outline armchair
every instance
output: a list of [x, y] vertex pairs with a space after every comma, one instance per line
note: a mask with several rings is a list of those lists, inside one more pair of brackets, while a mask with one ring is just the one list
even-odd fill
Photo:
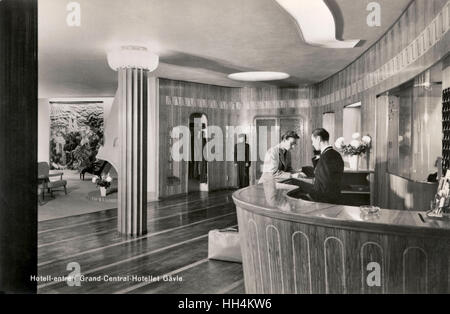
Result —
[[[62, 179], [64, 173], [60, 173], [50, 174], [49, 171], [49, 166], [47, 162], [38, 162], [38, 186], [41, 191], [43, 200], [45, 196], [45, 191], [49, 192], [53, 198], [53, 191], [58, 188], [63, 187], [66, 195], [67, 195], [67, 181]], [[49, 180], [54, 177], [59, 177], [59, 180]]]
[[107, 161], [103, 160], [97, 160], [81, 170], [80, 173], [80, 180], [83, 180], [84, 182], [85, 173], [88, 173], [99, 176], [102, 174], [106, 167], [109, 163]]

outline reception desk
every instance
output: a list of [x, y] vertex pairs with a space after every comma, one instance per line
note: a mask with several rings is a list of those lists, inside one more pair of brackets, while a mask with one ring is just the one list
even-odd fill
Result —
[[245, 288], [247, 293], [446, 293], [450, 292], [450, 266], [449, 262], [450, 242], [450, 220], [429, 219], [424, 212], [415, 212], [381, 209], [378, 215], [362, 215], [358, 207], [313, 202], [289, 197], [289, 190], [294, 187], [268, 182], [236, 191], [233, 196], [237, 211], [243, 261]]

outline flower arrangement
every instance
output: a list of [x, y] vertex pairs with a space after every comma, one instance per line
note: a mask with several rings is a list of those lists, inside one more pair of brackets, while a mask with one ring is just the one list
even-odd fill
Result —
[[110, 187], [112, 180], [113, 180], [111, 176], [109, 174], [105, 176], [95, 176], [92, 178], [92, 182], [95, 183], [96, 183], [97, 186], [106, 188]]
[[360, 133], [354, 133], [352, 136], [352, 140], [349, 145], [345, 144], [345, 140], [343, 136], [339, 138], [335, 141], [335, 147], [346, 155], [350, 155], [352, 156], [356, 155], [358, 156], [366, 152], [371, 146], [371, 142], [372, 140], [370, 136], [365, 136], [361, 137]]

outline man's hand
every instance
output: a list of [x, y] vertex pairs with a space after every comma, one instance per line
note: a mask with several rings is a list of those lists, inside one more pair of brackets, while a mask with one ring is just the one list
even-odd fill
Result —
[[307, 178], [307, 175], [305, 173], [301, 172], [295, 172], [297, 173], [293, 173], [291, 176], [291, 177], [296, 179], [303, 178]]
[[305, 173], [301, 172], [299, 172], [299, 177], [302, 178], [307, 178], [308, 177]]

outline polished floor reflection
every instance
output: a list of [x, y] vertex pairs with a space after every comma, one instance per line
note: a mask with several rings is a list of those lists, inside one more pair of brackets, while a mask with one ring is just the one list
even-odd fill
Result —
[[[135, 238], [124, 238], [117, 233], [117, 210], [113, 209], [92, 213], [40, 222], [38, 228], [38, 276], [66, 276], [71, 272], [66, 269], [69, 262], [77, 262], [80, 266], [82, 275], [89, 279], [102, 277], [101, 281], [83, 281], [80, 286], [69, 287], [65, 282], [52, 281], [38, 283], [38, 293], [218, 293], [244, 293], [242, 264], [207, 260], [209, 230], [237, 225], [236, 211], [231, 197], [232, 191], [220, 191], [211, 193], [200, 192], [148, 204], [148, 234]], [[127, 275], [150, 279], [149, 281], [123, 280]], [[161, 280], [164, 275], [174, 280], [170, 281]], [[160, 280], [155, 279], [160, 276]]]

